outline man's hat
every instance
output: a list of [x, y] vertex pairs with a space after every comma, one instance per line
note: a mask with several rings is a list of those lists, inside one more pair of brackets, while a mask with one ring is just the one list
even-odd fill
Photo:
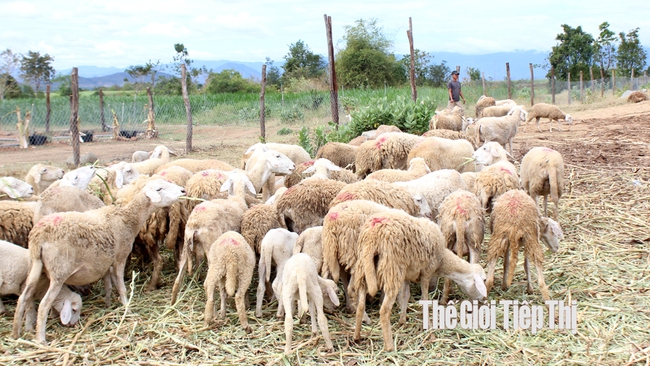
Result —
[[451, 72], [451, 75], [459, 75], [458, 71], [455, 70]]

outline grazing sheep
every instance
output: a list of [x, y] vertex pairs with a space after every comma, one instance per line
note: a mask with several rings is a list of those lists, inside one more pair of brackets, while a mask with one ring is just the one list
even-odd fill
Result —
[[226, 162], [220, 160], [214, 159], [193, 159], [185, 158], [183, 159], [177, 159], [161, 166], [157, 168], [156, 173], [161, 171], [173, 166], [179, 166], [184, 168], [194, 173], [206, 170], [211, 170], [230, 171], [236, 169]]
[[271, 143], [256, 143], [247, 149], [242, 158], [242, 169], [247, 170], [248, 165], [248, 161], [256, 151], [264, 151], [273, 150], [283, 154], [293, 161], [296, 166], [312, 159], [309, 154], [305, 149], [298, 145], [291, 144]]
[[291, 347], [293, 324], [293, 303], [299, 299], [298, 314], [300, 318], [308, 309], [312, 320], [312, 334], [317, 333], [315, 317], [318, 317], [318, 324], [327, 348], [331, 352], [333, 348], [327, 325], [327, 320], [323, 311], [323, 294], [327, 294], [330, 300], [338, 307], [339, 301], [336, 293], [337, 287], [333, 281], [321, 278], [318, 274], [316, 266], [307, 254], [300, 253], [293, 256], [287, 261], [282, 279], [277, 285], [275, 289], [282, 296], [277, 300], [281, 301], [286, 310], [285, 319], [285, 331], [286, 337], [285, 354], [290, 353]]
[[110, 284], [115, 284], [122, 303], [127, 304], [126, 289], [124, 283], [124, 268], [135, 237], [149, 215], [158, 207], [169, 206], [185, 193], [182, 187], [160, 180], [156, 180], [148, 183], [136, 197], [125, 206], [107, 206], [100, 209], [84, 212], [69, 212], [50, 215], [38, 222], [30, 232], [29, 241], [31, 268], [23, 291], [19, 298], [14, 319], [12, 337], [18, 339], [27, 304], [32, 302], [37, 283], [43, 271], [47, 271], [51, 284], [39, 305], [36, 332], [37, 342], [45, 343], [45, 334], [47, 315], [63, 284], [80, 286], [95, 282], [103, 277], [107, 291], [107, 300], [110, 300]]
[[322, 158], [326, 158], [341, 168], [348, 168], [355, 172], [355, 158], [358, 147], [343, 143], [337, 142], [329, 142], [319, 148], [315, 157], [317, 159]]
[[278, 211], [283, 217], [288, 229], [300, 234], [306, 229], [310, 227], [322, 225], [324, 216], [326, 215], [332, 201], [346, 185], [345, 183], [327, 179], [308, 179], [290, 188], [278, 199], [276, 203]]
[[646, 94], [640, 91], [633, 91], [627, 98], [627, 102], [630, 103], [637, 103], [648, 100], [648, 98]]
[[496, 105], [496, 100], [492, 97], [488, 97], [484, 95], [482, 95], [478, 100], [475, 106], [475, 116], [478, 120], [482, 117], [482, 113], [483, 109]]
[[149, 159], [140, 162], [136, 162], [132, 163], [132, 168], [139, 172], [139, 174], [146, 175], [151, 175], [155, 173], [158, 168], [170, 162], [170, 156], [171, 152], [166, 146], [162, 145], [158, 145], [153, 151]]
[[[495, 106], [497, 105], [493, 106], [490, 106], [483, 108], [480, 119], [490, 117], [499, 117], [506, 116], [512, 107], [512, 105], [503, 105]], [[477, 118], [479, 118], [478, 115]]]
[[225, 319], [226, 303], [226, 296], [235, 297], [236, 307], [240, 322], [245, 332], [250, 334], [252, 330], [247, 321], [245, 301], [246, 292], [252, 280], [255, 263], [255, 255], [250, 246], [238, 232], [228, 231], [220, 235], [211, 247], [208, 257], [209, 269], [204, 284], [207, 299], [205, 309], [204, 320], [207, 325], [212, 324], [215, 304], [214, 299], [214, 293], [218, 284], [221, 302], [220, 317]]
[[309, 255], [318, 269], [322, 267], [323, 260], [322, 247], [322, 226], [317, 226], [305, 230], [299, 236], [293, 248], [293, 255], [300, 253], [305, 253]]
[[262, 200], [265, 201], [275, 192], [275, 181], [274, 174], [279, 175], [289, 175], [295, 170], [296, 164], [287, 156], [277, 151], [264, 148], [259, 148], [252, 151], [252, 154], [246, 163], [246, 173], [253, 185], [256, 193], [262, 191]]
[[429, 130], [442, 129], [450, 130], [455, 131], [462, 131], [464, 115], [463, 114], [463, 109], [457, 106], [456, 106], [448, 113], [442, 113], [437, 111], [432, 118], [429, 123]]
[[[420, 282], [423, 300], [428, 299], [428, 286], [432, 277], [437, 276], [449, 277], [460, 286], [463, 292], [469, 296], [470, 300], [481, 300], [488, 295], [483, 281], [486, 277], [485, 272], [480, 265], [467, 263], [445, 247], [443, 236], [438, 225], [425, 218], [415, 218], [403, 212], [393, 211], [372, 215], [364, 223], [359, 234], [358, 245], [361, 250], [354, 286], [358, 292], [358, 299], [354, 339], [359, 341], [363, 313], [365, 309], [365, 293], [375, 296], [379, 289], [383, 290], [384, 296], [380, 310], [380, 321], [382, 329], [385, 351], [392, 351], [394, 347], [390, 321], [391, 308], [400, 293], [405, 292], [400, 298], [400, 302], [408, 302], [408, 282]], [[406, 321], [405, 317], [400, 317], [400, 325]]]
[[504, 275], [501, 289], [506, 290], [512, 282], [517, 261], [519, 250], [522, 246], [527, 261], [525, 266], [528, 282], [528, 292], [533, 293], [528, 268], [528, 262], [532, 262], [537, 270], [538, 283], [544, 300], [550, 299], [543, 275], [543, 263], [544, 255], [539, 241], [541, 237], [553, 251], [557, 251], [557, 240], [562, 237], [561, 229], [553, 220], [541, 218], [536, 203], [523, 190], [515, 189], [502, 194], [495, 202], [491, 218], [492, 235], [488, 244], [487, 268], [488, 272], [486, 287], [489, 292], [494, 282], [494, 270], [498, 256], [504, 258]]
[[359, 178], [365, 178], [368, 174], [380, 169], [388, 168], [391, 169], [407, 169], [408, 155], [410, 151], [416, 143], [422, 140], [422, 137], [410, 134], [398, 132], [388, 132], [378, 136], [376, 140], [368, 141], [360, 145], [355, 158], [356, 173]]
[[[536, 127], [538, 132], [542, 132], [539, 127], [539, 123], [541, 118], [548, 118], [550, 126], [549, 128], [549, 132], [552, 132], [552, 125], [551, 125], [554, 120], [558, 123], [558, 130], [562, 131], [561, 127], [560, 120], [564, 120], [567, 124], [571, 125], [573, 122], [571, 115], [567, 114], [560, 110], [557, 106], [549, 104], [543, 103], [538, 103], [529, 108], [528, 115], [526, 121], [525, 126], [534, 119], [536, 120]], [[526, 129], [524, 126], [524, 132]]]
[[[481, 245], [483, 241], [485, 225], [484, 220], [484, 213], [482, 209], [481, 204], [475, 194], [464, 190], [458, 190], [448, 195], [439, 207], [438, 223], [445, 239], [446, 243], [446, 247], [454, 252], [461, 258], [468, 254], [470, 263], [478, 263], [480, 257]], [[451, 279], [445, 278], [442, 298], [441, 300], [444, 304], [448, 301], [451, 285]]]
[[403, 182], [419, 178], [431, 172], [431, 171], [423, 158], [416, 157], [410, 160], [409, 164], [409, 168], [407, 171], [396, 169], [382, 169], [374, 172], [367, 176], [366, 179], [375, 179], [391, 183], [394, 182]]
[[139, 175], [139, 172], [132, 167], [131, 164], [125, 162], [121, 162], [110, 166], [105, 169], [100, 169], [92, 179], [89, 185], [89, 191], [101, 199], [102, 199], [105, 204], [112, 204], [114, 201], [114, 193], [125, 185], [130, 183], [136, 179]]
[[400, 182], [393, 184], [377, 180], [364, 180], [362, 181], [345, 186], [332, 201], [329, 206], [331, 208], [342, 202], [354, 200], [368, 200], [376, 202], [392, 208], [401, 209], [410, 214], [415, 216], [420, 215], [424, 216], [430, 214], [424, 206], [420, 206], [416, 203], [416, 199], [421, 199], [422, 195], [418, 192], [411, 194], [406, 188], [399, 186], [408, 182]]
[[26, 248], [28, 247], [28, 236], [33, 226], [40, 218], [41, 201], [28, 202], [6, 201], [0, 200], [0, 240], [5, 240]]
[[489, 213], [492, 208], [492, 203], [502, 194], [510, 190], [519, 188], [519, 180], [515, 168], [511, 163], [501, 161], [488, 166], [477, 174], [475, 182], [475, 193], [481, 202], [482, 207]]
[[471, 158], [474, 151], [472, 144], [465, 139], [452, 140], [436, 137], [427, 137], [413, 147], [408, 156], [409, 161], [418, 157], [423, 158], [431, 171], [443, 169], [454, 169], [460, 172], [471, 171], [475, 171], [475, 165]]
[[[500, 162], [508, 162], [508, 153], [500, 143], [496, 142], [485, 142], [482, 146], [473, 153], [472, 157], [475, 161], [477, 165], [486, 166], [494, 164]], [[516, 170], [513, 165], [514, 172]]]
[[[261, 319], [262, 313], [262, 303], [266, 285], [271, 283], [271, 271], [272, 261], [276, 266], [276, 279], [281, 279], [285, 262], [292, 256], [294, 246], [298, 238], [299, 234], [283, 229], [279, 228], [270, 230], [264, 237], [261, 244], [260, 257], [258, 265], [258, 275], [259, 279], [256, 297], [256, 316]], [[277, 316], [280, 318], [283, 313], [282, 304], [279, 302], [278, 307]], [[280, 298], [277, 292], [276, 297]]]
[[286, 229], [286, 224], [284, 220], [284, 216], [279, 213], [277, 207], [276, 203], [279, 198], [286, 191], [286, 187], [284, 190], [279, 190], [269, 200], [273, 199], [273, 202], [253, 206], [243, 214], [241, 222], [241, 234], [251, 246], [255, 253], [258, 254], [261, 252], [260, 246], [263, 238], [271, 229], [280, 228]]
[[535, 147], [528, 152], [523, 158], [521, 164], [521, 183], [524, 190], [537, 202], [537, 196], [542, 194], [543, 198], [544, 215], [547, 216], [547, 201], [549, 193], [554, 204], [554, 219], [557, 220], [558, 210], [558, 203], [564, 188], [564, 166], [562, 156], [560, 153], [552, 149], [544, 147]]
[[463, 172], [462, 174], [461, 172], [461, 177], [467, 187], [467, 190], [471, 192], [475, 192], [475, 182], [477, 174], [477, 172]]
[[472, 145], [473, 148], [476, 148], [476, 137], [477, 132], [472, 117], [467, 119], [468, 124], [463, 131], [456, 131], [440, 129], [434, 130], [430, 130], [425, 133], [421, 136], [425, 138], [432, 137], [437, 137], [452, 140], [459, 140], [463, 139], [469, 141]]
[[[0, 261], [3, 263], [0, 266], [0, 295], [7, 295], [9, 294], [20, 295], [28, 275], [30, 267], [29, 263], [30, 259], [29, 250], [9, 242], [0, 240]], [[67, 285], [64, 285], [54, 301], [53, 304], [54, 309], [60, 314], [61, 323], [65, 325], [74, 325], [78, 322], [82, 304], [82, 300], [79, 295], [71, 291]], [[43, 274], [38, 281], [37, 289], [35, 291], [34, 298], [40, 300], [45, 293], [49, 282], [46, 276]], [[36, 314], [34, 305], [31, 304], [26, 315], [25, 326], [25, 330], [29, 331], [33, 329]], [[0, 300], [0, 315], [5, 313], [6, 309]]]
[[[313, 175], [313, 173], [306, 172], [309, 168], [313, 166], [316, 160], [311, 160], [298, 165], [292, 174], [286, 176], [284, 181], [284, 185], [287, 189], [299, 183], [300, 181]], [[359, 179], [352, 171], [345, 169], [340, 169], [338, 170], [330, 170], [328, 175], [330, 180], [331, 179], [339, 181], [346, 183], [353, 183], [358, 181]]]
[[245, 201], [246, 191], [255, 192], [252, 184], [242, 170], [235, 170], [228, 175], [228, 179], [221, 186], [220, 191], [229, 191], [229, 197], [225, 199], [217, 199], [203, 202], [194, 208], [188, 218], [185, 228], [184, 243], [178, 267], [178, 273], [173, 287], [171, 304], [175, 303], [182, 284], [186, 266], [191, 275], [192, 267], [192, 257], [196, 257], [197, 262], [201, 261], [210, 251], [211, 246], [220, 235], [228, 231], [239, 231], [241, 227], [242, 216], [248, 208]]
[[506, 116], [498, 117], [485, 117], [476, 122], [477, 134], [477, 139], [478, 143], [483, 142], [495, 141], [498, 142], [505, 147], [506, 143], [508, 143], [510, 152], [512, 155], [512, 142], [517, 132], [518, 127], [522, 121], [526, 121], [526, 111], [519, 106], [517, 106], [510, 109]]
[[426, 201], [431, 211], [431, 217], [434, 218], [438, 216], [438, 208], [447, 195], [458, 189], [467, 189], [467, 188], [458, 171], [450, 169], [443, 169], [435, 171], [417, 179], [407, 182], [402, 182], [394, 183], [394, 185], [407, 190], [413, 196], [419, 195]]
[[41, 164], [37, 164], [32, 166], [28, 172], [25, 177], [25, 181], [29, 184], [34, 188], [34, 194], [38, 195], [48, 187], [53, 182], [62, 178], [65, 172], [63, 169], [53, 166]]
[[33, 194], [34, 190], [33, 186], [22, 180], [12, 177], [0, 177], [0, 200], [10, 199], [13, 200], [17, 200], [30, 197]]

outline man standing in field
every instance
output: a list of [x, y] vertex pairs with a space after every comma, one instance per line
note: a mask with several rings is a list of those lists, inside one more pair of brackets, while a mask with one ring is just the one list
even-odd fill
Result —
[[452, 78], [447, 84], [449, 96], [449, 102], [446, 108], [450, 110], [455, 106], [457, 106], [463, 109], [459, 102], [461, 97], [465, 105], [466, 101], [461, 89], [461, 83], [458, 81], [459, 75], [458, 71], [455, 70], [451, 72]]

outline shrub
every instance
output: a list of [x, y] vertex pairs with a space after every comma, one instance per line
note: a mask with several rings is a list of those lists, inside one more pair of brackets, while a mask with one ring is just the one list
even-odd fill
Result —
[[281, 110], [280, 115], [281, 121], [284, 123], [293, 123], [303, 121], [305, 117], [303, 111], [297, 106], [289, 106], [291, 107], [286, 107]]
[[409, 99], [400, 96], [391, 102], [385, 97], [372, 101], [367, 107], [358, 109], [352, 112], [352, 121], [348, 126], [354, 136], [358, 136], [365, 131], [375, 129], [380, 125], [392, 125], [396, 126], [405, 132], [416, 134], [422, 134], [428, 130], [429, 122], [435, 111], [435, 102], [427, 98], [415, 103]]
[[277, 134], [280, 135], [288, 135], [294, 132], [289, 128], [285, 127], [277, 131]]

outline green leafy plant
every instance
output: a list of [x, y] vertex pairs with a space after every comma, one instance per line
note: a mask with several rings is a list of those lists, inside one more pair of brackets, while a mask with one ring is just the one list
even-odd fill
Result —
[[295, 123], [304, 120], [305, 116], [302, 110], [296, 106], [289, 107], [281, 109], [280, 118], [283, 123]]
[[294, 131], [287, 127], [284, 127], [277, 131], [277, 134], [280, 135], [288, 135], [292, 133]]
[[299, 132], [299, 145], [305, 149], [312, 157], [314, 156], [313, 147], [312, 147], [309, 135], [309, 129], [305, 126], [303, 126]]

